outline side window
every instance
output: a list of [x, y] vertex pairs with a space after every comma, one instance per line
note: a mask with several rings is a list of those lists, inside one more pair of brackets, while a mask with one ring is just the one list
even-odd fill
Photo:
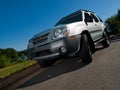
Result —
[[99, 22], [98, 18], [93, 14], [91, 14], [91, 15], [95, 21], [95, 22]]
[[103, 22], [100, 17], [98, 17], [101, 23], [102, 22]]
[[93, 22], [93, 20], [91, 16], [87, 13], [85, 13], [85, 21], [88, 22]]

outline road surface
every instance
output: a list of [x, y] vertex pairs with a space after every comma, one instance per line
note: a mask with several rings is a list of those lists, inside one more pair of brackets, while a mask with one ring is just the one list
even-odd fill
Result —
[[7, 90], [11, 89], [10, 90], [14, 89], [19, 90], [120, 90], [120, 39], [117, 40], [113, 40], [111, 43], [111, 46], [107, 48], [104, 48], [104, 49], [100, 46], [97, 47], [97, 51], [93, 54], [93, 60], [91, 63], [87, 64], [82, 63], [80, 59], [76, 57], [72, 58], [68, 58], [66, 59], [60, 60], [55, 64], [52, 66], [41, 71], [42, 70], [39, 70], [33, 74], [27, 77], [27, 79], [25, 79], [18, 81], [23, 83], [17, 83], [17, 82], [13, 85], [10, 86], [5, 89]]

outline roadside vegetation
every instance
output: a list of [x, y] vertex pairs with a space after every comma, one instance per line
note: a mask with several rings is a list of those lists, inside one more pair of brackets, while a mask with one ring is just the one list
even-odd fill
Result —
[[37, 62], [36, 61], [30, 60], [27, 59], [27, 51], [26, 50], [20, 51], [16, 51], [16, 50], [12, 48], [2, 49], [0, 47], [0, 78], [4, 78], [8, 76], [13, 73], [23, 70], [26, 68], [28, 68], [28, 67], [33, 65]]
[[0, 68], [2, 68], [13, 65], [17, 63], [23, 62], [27, 60], [27, 55], [26, 52], [27, 54], [26, 50], [22, 51], [19, 51], [19, 52], [12, 48], [2, 49], [0, 47]]
[[2, 69], [0, 69], [0, 78], [4, 78], [14, 73], [25, 69], [26, 68], [27, 68], [37, 63], [35, 62], [37, 61], [30, 60], [26, 60], [26, 61], [15, 64]]
[[120, 35], [120, 10], [119, 10], [116, 12], [118, 13], [108, 18], [105, 22], [107, 25], [108, 30], [111, 36], [112, 35], [116, 35], [114, 36], [118, 35], [116, 36]]

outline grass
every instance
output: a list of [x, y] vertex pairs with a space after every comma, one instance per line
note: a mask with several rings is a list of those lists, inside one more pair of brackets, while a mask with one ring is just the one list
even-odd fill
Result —
[[4, 78], [16, 72], [18, 72], [25, 69], [26, 68], [30, 66], [31, 66], [37, 62], [32, 60], [27, 60], [27, 61], [16, 64], [15, 64], [11, 66], [5, 67], [7, 68], [0, 69], [0, 78]]

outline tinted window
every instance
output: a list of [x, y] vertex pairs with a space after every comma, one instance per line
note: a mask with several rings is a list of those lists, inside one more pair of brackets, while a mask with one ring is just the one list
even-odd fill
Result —
[[64, 18], [59, 21], [55, 26], [62, 24], [67, 24], [75, 22], [82, 21], [82, 13], [80, 13], [76, 15], [72, 15]]
[[102, 22], [103, 22], [100, 17], [98, 17], [101, 23]]
[[93, 22], [93, 20], [91, 16], [87, 13], [85, 13], [85, 21], [88, 22]]
[[95, 21], [95, 22], [99, 22], [98, 18], [93, 14], [91, 14], [91, 15]]

